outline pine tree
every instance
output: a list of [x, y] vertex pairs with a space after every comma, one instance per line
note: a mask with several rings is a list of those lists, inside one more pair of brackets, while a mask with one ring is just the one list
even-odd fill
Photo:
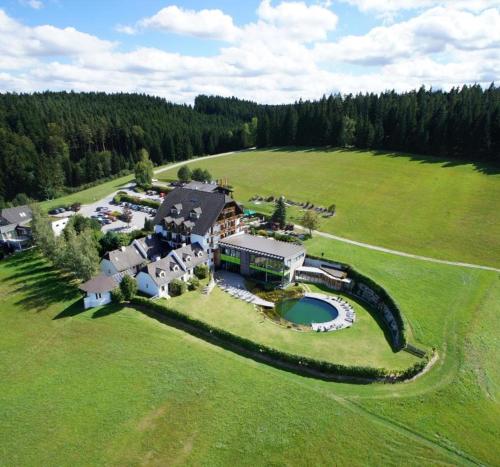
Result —
[[286, 209], [285, 198], [282, 196], [276, 200], [275, 207], [275, 209], [272, 216], [272, 221], [277, 223], [280, 227], [282, 229], [285, 227], [286, 223]]

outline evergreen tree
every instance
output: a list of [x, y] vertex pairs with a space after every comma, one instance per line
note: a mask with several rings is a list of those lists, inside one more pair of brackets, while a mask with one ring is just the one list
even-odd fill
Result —
[[280, 227], [282, 229], [285, 227], [286, 223], [286, 209], [285, 198], [282, 196], [276, 200], [275, 207], [275, 209], [272, 216], [272, 221], [277, 223]]
[[120, 283], [120, 289], [122, 293], [123, 299], [129, 302], [137, 292], [138, 288], [136, 280], [132, 277], [128, 275], [125, 275]]
[[153, 173], [153, 165], [149, 157], [147, 150], [143, 148], [141, 149], [139, 154], [140, 158], [135, 167], [135, 173], [136, 183], [140, 186], [146, 187], [150, 187], [152, 183]]

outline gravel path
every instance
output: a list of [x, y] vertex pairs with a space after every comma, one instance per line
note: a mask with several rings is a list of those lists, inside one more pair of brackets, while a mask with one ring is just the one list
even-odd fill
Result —
[[[313, 234], [326, 238], [342, 242], [369, 249], [399, 256], [430, 262], [454, 266], [500, 272], [499, 268], [462, 262], [451, 261], [439, 259], [418, 255], [408, 253], [390, 249], [345, 238], [324, 232], [317, 231], [313, 231]], [[308, 230], [300, 226], [296, 226], [299, 230]]]

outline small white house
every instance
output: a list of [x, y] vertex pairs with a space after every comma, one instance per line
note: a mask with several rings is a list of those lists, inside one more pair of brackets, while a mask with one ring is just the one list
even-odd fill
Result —
[[108, 276], [101, 274], [80, 285], [79, 289], [87, 293], [84, 299], [84, 307], [85, 309], [98, 306], [105, 305], [111, 302], [111, 291], [117, 287], [119, 283], [119, 276]]

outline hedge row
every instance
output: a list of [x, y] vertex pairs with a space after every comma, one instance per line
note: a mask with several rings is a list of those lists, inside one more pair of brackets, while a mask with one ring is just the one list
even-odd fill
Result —
[[156, 209], [158, 209], [161, 203], [156, 201], [151, 200], [138, 197], [131, 196], [127, 194], [118, 192], [113, 199], [116, 204], [118, 204], [122, 202], [126, 202], [139, 205], [147, 206]]
[[394, 300], [385, 289], [371, 279], [358, 272], [351, 265], [332, 260], [322, 257], [307, 254], [307, 257], [313, 259], [338, 264], [341, 268], [347, 272], [349, 278], [353, 279], [355, 284], [362, 283], [374, 291], [389, 308], [391, 311], [400, 331], [400, 342], [393, 342], [393, 346], [397, 349], [401, 349], [406, 346], [407, 340], [406, 330], [403, 317], [399, 307]]
[[153, 311], [178, 322], [189, 326], [199, 335], [218, 339], [224, 343], [235, 346], [259, 356], [268, 358], [275, 364], [284, 366], [291, 365], [299, 371], [314, 375], [314, 371], [323, 374], [316, 377], [326, 376], [351, 378], [361, 380], [396, 382], [411, 378], [420, 372], [428, 362], [428, 356], [405, 370], [395, 371], [389, 371], [385, 369], [362, 366], [350, 366], [342, 365], [284, 352], [265, 345], [259, 344], [253, 341], [213, 326], [207, 323], [190, 317], [169, 306], [151, 300], [147, 298], [137, 296], [132, 299], [132, 303]]

